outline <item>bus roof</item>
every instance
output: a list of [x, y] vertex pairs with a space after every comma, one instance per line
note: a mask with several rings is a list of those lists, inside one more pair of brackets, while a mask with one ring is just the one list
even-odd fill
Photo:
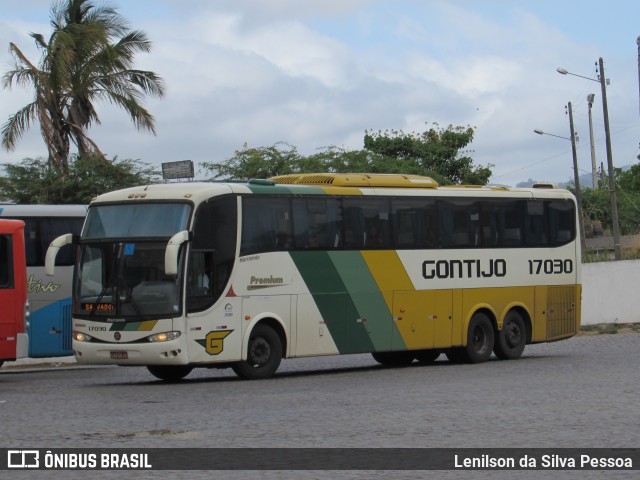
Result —
[[75, 216], [82, 217], [86, 216], [87, 210], [87, 205], [29, 205], [7, 204], [0, 204], [0, 217], [54, 217], [58, 216], [63, 217]]
[[356, 173], [351, 174], [333, 173], [309, 173], [307, 174], [295, 174], [272, 177], [269, 179], [278, 184], [321, 185], [326, 185], [342, 187], [385, 187], [408, 188], [437, 188], [439, 184], [430, 177], [415, 175], [393, 174], [378, 174]]
[[568, 190], [553, 188], [512, 188], [500, 186], [485, 186], [463, 185], [439, 186], [432, 178], [413, 175], [375, 174], [299, 174], [274, 177], [267, 179], [253, 179], [243, 183], [223, 182], [192, 182], [153, 184], [127, 188], [103, 194], [95, 198], [91, 203], [114, 203], [144, 201], [188, 201], [197, 204], [212, 197], [228, 194], [332, 195], [380, 195], [454, 197], [570, 198], [574, 197]]

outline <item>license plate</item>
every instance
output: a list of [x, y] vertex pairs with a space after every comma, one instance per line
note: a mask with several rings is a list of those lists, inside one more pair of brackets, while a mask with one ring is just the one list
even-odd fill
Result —
[[124, 351], [114, 351], [110, 352], [110, 358], [116, 360], [124, 360], [128, 359], [128, 352]]

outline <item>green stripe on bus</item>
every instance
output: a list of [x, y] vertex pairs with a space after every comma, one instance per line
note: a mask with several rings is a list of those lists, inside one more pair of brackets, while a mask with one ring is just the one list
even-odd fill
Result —
[[392, 315], [382, 293], [379, 289], [364, 259], [359, 251], [343, 251], [339, 252], [291, 252], [292, 257], [325, 321], [340, 353], [352, 353], [376, 351], [403, 350], [407, 348], [393, 321]]
[[374, 347], [366, 328], [366, 324], [358, 321], [360, 315], [354, 301], [329, 255], [327, 252], [303, 252], [299, 251], [290, 253], [293, 260], [315, 302], [340, 353], [355, 353], [372, 351]]
[[369, 337], [376, 351], [402, 350], [406, 349], [403, 339], [393, 321], [392, 315], [382, 293], [379, 288], [360, 251], [337, 251], [328, 253], [339, 275], [346, 287], [350, 297], [355, 305], [359, 315], [359, 321]]

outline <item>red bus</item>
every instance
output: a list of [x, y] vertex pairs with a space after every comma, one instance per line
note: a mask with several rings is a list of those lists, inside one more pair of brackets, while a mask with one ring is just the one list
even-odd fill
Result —
[[0, 306], [0, 367], [5, 360], [11, 361], [28, 356], [28, 325], [30, 313], [27, 297], [27, 281], [24, 232], [25, 222], [18, 220], [10, 220], [0, 219]]

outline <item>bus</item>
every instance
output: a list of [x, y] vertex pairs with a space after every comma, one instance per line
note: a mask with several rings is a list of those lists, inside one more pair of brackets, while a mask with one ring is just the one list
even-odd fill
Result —
[[47, 254], [47, 272], [53, 273], [57, 248], [77, 241], [79, 246], [73, 290], [73, 350], [78, 363], [146, 366], [152, 375], [166, 381], [179, 381], [197, 367], [230, 367], [243, 379], [272, 377], [283, 358], [370, 352], [382, 364], [432, 363], [443, 352], [451, 362], [485, 362], [494, 352], [497, 359], [517, 359], [527, 344], [565, 339], [578, 333], [580, 322], [580, 247], [575, 197], [567, 190], [551, 188], [514, 189], [502, 187], [441, 187], [429, 177], [373, 174], [303, 174], [237, 183], [184, 183], [141, 186], [104, 194], [91, 202], [80, 238], [65, 234], [53, 242]]
[[24, 229], [27, 273], [26, 284], [31, 310], [29, 337], [29, 357], [36, 358], [67, 356], [74, 355], [71, 346], [71, 288], [74, 260], [74, 251], [71, 245], [66, 247], [59, 253], [57, 274], [52, 278], [44, 275], [44, 262], [47, 249], [52, 240], [64, 233], [70, 232], [79, 235], [88, 207], [81, 205], [30, 205], [0, 204], [0, 219], [20, 219], [26, 224]]
[[29, 306], [26, 289], [26, 275], [24, 241], [24, 222], [13, 220], [0, 219], [0, 303], [1, 307], [0, 312], [0, 366], [6, 361], [13, 361], [27, 356], [28, 352]]

